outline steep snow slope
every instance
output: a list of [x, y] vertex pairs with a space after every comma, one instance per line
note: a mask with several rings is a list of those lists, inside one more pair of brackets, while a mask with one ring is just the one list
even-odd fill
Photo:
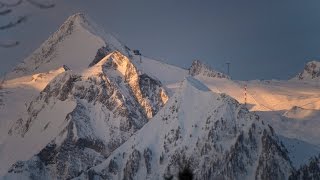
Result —
[[313, 157], [308, 164], [304, 165], [298, 169], [295, 173], [290, 176], [290, 180], [299, 180], [304, 179], [302, 180], [309, 179], [316, 180], [320, 179], [320, 155], [316, 156], [318, 157]]
[[152, 75], [156, 78], [160, 80], [163, 84], [169, 91], [170, 95], [172, 95], [179, 86], [180, 82], [188, 75], [188, 71], [184, 69], [171, 65], [158, 61], [151, 59], [147, 57], [141, 56], [141, 61], [139, 56], [133, 56], [136, 61], [136, 62], [140, 62], [138, 65], [141, 69], [142, 70], [148, 74]]
[[188, 167], [194, 174], [195, 179], [213, 179], [217, 178], [230, 179], [242, 179], [246, 178], [253, 179], [285, 179], [289, 174], [292, 169], [285, 150], [279, 143], [271, 127], [263, 125], [263, 121], [259, 120], [258, 116], [250, 113], [233, 99], [225, 95], [212, 93], [206, 86], [199, 81], [191, 77], [187, 77], [182, 84], [181, 87], [158, 114], [135, 135], [131, 137], [128, 141], [111, 154], [106, 161], [80, 175], [77, 179], [160, 179], [173, 177], [177, 178], [178, 172]]
[[297, 169], [301, 166], [308, 163], [309, 162], [311, 158], [318, 156], [320, 153], [320, 147], [303, 141], [296, 139], [288, 138], [283, 136], [279, 136], [279, 137], [281, 141], [288, 151], [288, 154], [293, 166]]
[[120, 44], [120, 42], [110, 35], [106, 34], [101, 30], [83, 14], [75, 14], [67, 19], [59, 29], [57, 32], [56, 32], [36, 50], [20, 64], [13, 69], [5, 78], [10, 79], [22, 76], [49, 71], [65, 65], [74, 71], [80, 72], [86, 68], [94, 59], [97, 53], [98, 49], [103, 47], [109, 50], [109, 51], [118, 50], [125, 54], [128, 52], [125, 47]]
[[24, 112], [27, 107], [26, 106], [34, 97], [38, 96], [39, 92], [43, 90], [46, 85], [55, 77], [61, 73], [65, 72], [68, 68], [65, 66], [45, 73], [41, 73], [22, 77], [9, 80], [3, 82], [2, 87], [0, 91], [2, 95], [2, 104], [0, 107], [0, 115], [1, 119], [0, 124], [0, 147], [3, 142], [7, 136], [8, 128], [9, 130], [11, 124]]

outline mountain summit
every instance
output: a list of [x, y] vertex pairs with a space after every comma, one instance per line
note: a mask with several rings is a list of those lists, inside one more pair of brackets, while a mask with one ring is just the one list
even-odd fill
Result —
[[11, 79], [36, 73], [40, 73], [55, 69], [64, 64], [68, 66], [71, 70], [79, 72], [88, 67], [88, 66], [95, 58], [100, 48], [106, 49], [110, 52], [114, 50], [117, 50], [128, 56], [126, 48], [115, 38], [109, 34], [106, 33], [100, 28], [84, 14], [79, 13], [69, 17], [56, 32], [28, 57], [15, 67], [13, 71], [7, 74], [7, 79]]
[[300, 73], [294, 78], [293, 79], [301, 80], [314, 81], [320, 80], [320, 61], [314, 61], [307, 62], [302, 72]]

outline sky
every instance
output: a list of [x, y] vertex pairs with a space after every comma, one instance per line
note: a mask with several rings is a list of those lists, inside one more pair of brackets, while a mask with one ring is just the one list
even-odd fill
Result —
[[307, 61], [320, 58], [320, 1], [316, 0], [303, 1], [299, 0], [270, 0], [266, 1], [246, 0], [164, 0], [158, 1], [152, 0], [53, 0], [47, 0], [56, 4], [55, 8], [44, 10], [36, 8], [26, 3], [21, 4], [9, 17], [0, 17], [0, 25], [25, 13], [29, 17], [25, 23], [6, 31], [0, 31], [0, 39], [21, 41], [20, 45], [14, 48], [0, 48], [0, 74], [10, 71], [15, 65], [29, 55], [45, 41], [65, 20], [69, 16], [77, 12], [84, 12], [93, 20], [107, 31], [115, 36], [122, 42], [132, 49], [140, 49], [143, 55], [185, 68], [189, 68], [193, 60], [200, 60], [222, 72], [226, 71], [226, 61], [231, 63], [230, 73], [233, 79], [243, 80], [264, 79], [287, 79], [291, 78], [301, 71]]

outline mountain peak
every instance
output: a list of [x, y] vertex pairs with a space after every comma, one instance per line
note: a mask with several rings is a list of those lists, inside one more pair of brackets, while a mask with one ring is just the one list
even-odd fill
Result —
[[301, 72], [294, 78], [292, 79], [305, 80], [312, 80], [312, 81], [316, 80], [320, 80], [320, 61], [314, 60], [311, 61], [306, 63], [306, 64], [302, 72]]
[[88, 30], [92, 33], [98, 35], [102, 35], [101, 31], [103, 31], [94, 23], [95, 22], [91, 20], [89, 16], [83, 13], [75, 13], [67, 18], [67, 19], [62, 25], [60, 29], [65, 26], [67, 27], [69, 27], [65, 29], [73, 30], [76, 28], [84, 28]]
[[8, 80], [14, 78], [32, 74], [47, 72], [65, 65], [74, 71], [81, 72], [89, 66], [95, 60], [100, 49], [103, 49], [108, 54], [113, 51], [117, 50], [126, 55], [128, 54], [126, 48], [115, 38], [111, 35], [106, 33], [86, 15], [82, 13], [76, 13], [68, 18], [53, 35], [50, 36], [43, 44], [21, 63], [16, 66], [7, 76]]
[[81, 13], [77, 13], [68, 17], [60, 27], [49, 39], [55, 36], [59, 36], [68, 35], [75, 31], [76, 28], [85, 28], [87, 29], [90, 25], [91, 24], [89, 18], [85, 14]]
[[200, 75], [209, 77], [222, 78], [230, 79], [230, 77], [222, 73], [215, 70], [209, 66], [198, 60], [194, 60], [189, 70], [189, 75], [194, 76]]
[[70, 16], [69, 17], [67, 20], [68, 21], [75, 21], [79, 20], [82, 21], [86, 21], [87, 18], [85, 14], [83, 13], [79, 13], [81, 12], [77, 13], [76, 13]]

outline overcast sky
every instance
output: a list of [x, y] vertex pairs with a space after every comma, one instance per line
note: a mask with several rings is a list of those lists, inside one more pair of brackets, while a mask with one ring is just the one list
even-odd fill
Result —
[[[0, 48], [1, 74], [11, 69], [33, 51], [55, 31], [64, 21], [67, 17], [76, 12], [85, 12], [98, 24], [114, 35], [132, 49], [140, 49], [144, 55], [182, 67], [188, 68], [194, 59], [199, 59], [221, 71], [226, 71], [226, 61], [231, 62], [231, 74], [234, 79], [246, 80], [251, 79], [287, 79], [298, 73], [307, 61], [320, 58], [320, 0], [314, 0], [303, 1], [299, 0], [267, 0], [263, 2], [254, 0], [221, 0], [217, 1], [211, 0], [99, 0], [70, 0], [66, 1], [60, 0], [51, 0], [56, 2], [56, 7], [49, 10], [40, 10], [25, 3], [20, 6], [10, 18], [27, 13], [30, 17], [27, 22], [6, 32], [0, 31], [0, 39], [16, 39], [22, 41], [18, 47], [7, 49]], [[8, 22], [8, 17], [1, 17], [0, 23]]]

